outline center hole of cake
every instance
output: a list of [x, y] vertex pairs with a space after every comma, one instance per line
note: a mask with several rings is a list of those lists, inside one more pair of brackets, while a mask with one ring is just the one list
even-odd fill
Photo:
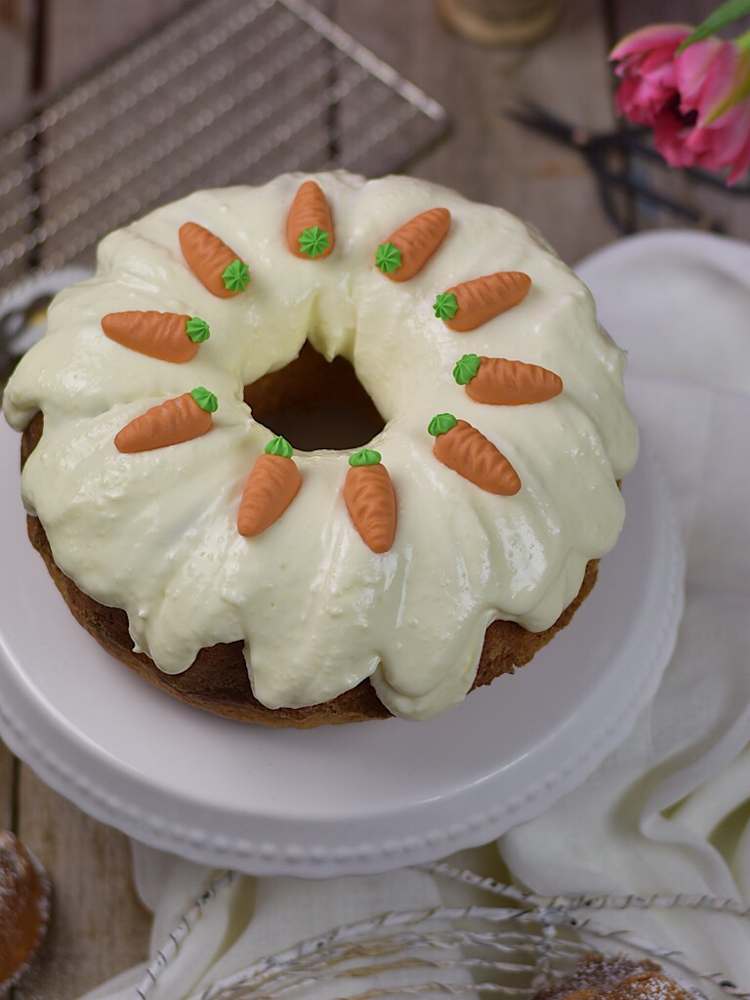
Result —
[[341, 356], [330, 362], [307, 341], [297, 358], [281, 369], [268, 373], [244, 388], [244, 399], [253, 411], [254, 418], [278, 435], [283, 435], [297, 451], [313, 451], [319, 449], [345, 450], [364, 446], [384, 428], [385, 422], [371, 398], [360, 382], [351, 363]]

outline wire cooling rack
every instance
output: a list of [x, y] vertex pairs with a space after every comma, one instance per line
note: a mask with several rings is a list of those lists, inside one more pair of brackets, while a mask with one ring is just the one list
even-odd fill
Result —
[[[750, 1000], [750, 984], [737, 985], [715, 970], [698, 968], [686, 955], [616, 926], [616, 913], [625, 910], [689, 910], [728, 914], [750, 923], [750, 908], [738, 901], [699, 895], [587, 895], [546, 897], [440, 862], [418, 866], [438, 877], [466, 884], [499, 897], [497, 906], [439, 907], [422, 910], [394, 911], [337, 928], [264, 958], [191, 994], [190, 1000], [269, 1000], [275, 998], [333, 997], [351, 1000], [375, 1000], [380, 997], [445, 996], [469, 998], [497, 996], [526, 1000], [567, 977], [584, 957], [598, 952], [627, 954], [633, 958], [654, 960], [697, 1000], [705, 989], [712, 995]], [[216, 906], [226, 905], [225, 896], [239, 876], [225, 870], [188, 909], [161, 948], [134, 993], [134, 1000], [150, 1000], [167, 968], [178, 962], [181, 949], [194, 927]], [[614, 911], [614, 925], [605, 913]]]
[[91, 264], [94, 246], [104, 234], [164, 202], [199, 188], [238, 183], [259, 183], [287, 170], [307, 171], [339, 167], [373, 176], [396, 170], [445, 131], [446, 117], [443, 109], [303, 0], [200, 0], [43, 108], [0, 139], [0, 296], [20, 280], [70, 264]]

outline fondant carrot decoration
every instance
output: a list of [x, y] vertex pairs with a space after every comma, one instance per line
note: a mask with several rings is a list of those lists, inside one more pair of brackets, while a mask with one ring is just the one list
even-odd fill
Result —
[[486, 404], [507, 405], [532, 404], [546, 401], [560, 394], [564, 385], [558, 375], [541, 366], [502, 358], [490, 358], [473, 354], [465, 354], [454, 367], [453, 373], [456, 383], [465, 386], [466, 393], [475, 401]]
[[291, 253], [303, 259], [321, 259], [327, 257], [334, 249], [334, 232], [331, 211], [325, 196], [319, 185], [313, 181], [306, 181], [299, 188], [294, 199], [287, 218], [286, 233], [288, 247]]
[[106, 314], [101, 321], [102, 330], [109, 338], [126, 347], [153, 358], [178, 363], [190, 361], [197, 353], [199, 345], [210, 337], [209, 326], [203, 319], [186, 315], [155, 311], [125, 311]]
[[212, 414], [218, 407], [217, 397], [202, 386], [178, 397], [169, 399], [138, 416], [119, 431], [115, 438], [115, 445], [120, 452], [131, 453], [157, 449], [187, 441], [207, 433], [212, 427]]
[[194, 222], [187, 222], [180, 227], [179, 240], [183, 255], [193, 273], [209, 292], [218, 297], [225, 298], [231, 297], [244, 290], [249, 281], [249, 269], [236, 253], [219, 238], [204, 227]]
[[434, 417], [428, 427], [429, 433], [436, 437], [433, 452], [441, 462], [482, 489], [493, 494], [510, 496], [517, 493], [521, 486], [520, 479], [510, 463], [495, 446], [476, 429], [465, 421], [456, 419], [452, 414], [444, 413]]
[[293, 448], [284, 438], [279, 436], [271, 440], [267, 445], [264, 453], [257, 458], [246, 480], [238, 512], [237, 527], [240, 534], [247, 537], [258, 536], [279, 519], [291, 503], [301, 486], [301, 475], [297, 466], [292, 458]]
[[375, 553], [384, 553], [392, 547], [395, 535], [397, 520], [397, 509], [395, 492], [389, 474], [381, 462], [381, 455], [376, 451], [364, 448], [350, 457], [343, 493], [347, 508], [356, 529], [367, 546]]
[[436, 316], [445, 321], [447, 326], [457, 332], [469, 332], [522, 301], [527, 295], [531, 285], [529, 276], [521, 272], [508, 271], [495, 273], [461, 283], [438, 295], [433, 306]]
[[375, 263], [377, 267], [393, 281], [402, 282], [410, 279], [420, 272], [430, 258], [440, 246], [448, 232], [450, 225], [450, 212], [444, 208], [433, 208], [416, 216], [393, 233], [386, 242], [377, 247]]

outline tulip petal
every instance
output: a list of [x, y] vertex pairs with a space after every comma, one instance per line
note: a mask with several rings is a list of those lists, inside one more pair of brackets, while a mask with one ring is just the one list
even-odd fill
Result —
[[664, 112], [656, 118], [653, 128], [654, 146], [669, 165], [678, 167], [695, 165], [695, 155], [685, 144], [685, 130], [675, 116], [670, 112]]
[[694, 43], [678, 54], [679, 44], [693, 32], [689, 25], [662, 24], [649, 26], [622, 38], [609, 55], [616, 62], [615, 71], [620, 80], [615, 98], [618, 111], [629, 119], [652, 129], [654, 145], [669, 165], [680, 167], [700, 167], [717, 171], [730, 170], [727, 183], [735, 183], [750, 167], [750, 45], [747, 54], [735, 43], [712, 36]]
[[706, 83], [707, 76], [721, 46], [719, 39], [708, 39], [690, 46], [675, 58], [674, 63], [676, 86], [680, 93], [683, 107], [692, 110], [697, 109], [699, 99]]
[[700, 126], [707, 122], [718, 108], [730, 95], [734, 85], [738, 54], [735, 46], [730, 42], [722, 42], [710, 67], [703, 90], [697, 105], [698, 115], [697, 124]]
[[[733, 164], [741, 157], [743, 148], [750, 138], [750, 100], [747, 100], [732, 110], [737, 112], [730, 127], [725, 128], [721, 134], [721, 148], [727, 165]], [[720, 121], [730, 116], [724, 115]]]
[[653, 24], [637, 30], [623, 37], [611, 51], [609, 56], [610, 60], [619, 60], [630, 55], [650, 50], [662, 46], [675, 48], [692, 33], [693, 29], [692, 25], [674, 23]]
[[672, 54], [669, 50], [660, 49], [647, 54], [643, 58], [639, 66], [639, 75], [668, 83], [672, 87], [676, 86], [676, 79]]
[[750, 140], [750, 102], [747, 101], [737, 107], [732, 127], [721, 129], [697, 129], [693, 131], [707, 137], [706, 148], [706, 163], [713, 169], [721, 169], [725, 167], [732, 167], [734, 172], [729, 176], [737, 175], [736, 170], [743, 171], [742, 164], [745, 157], [745, 150]]
[[686, 147], [693, 154], [697, 157], [708, 155], [712, 157], [716, 147], [715, 135], [705, 130], [698, 128], [692, 128], [685, 136], [683, 140]]

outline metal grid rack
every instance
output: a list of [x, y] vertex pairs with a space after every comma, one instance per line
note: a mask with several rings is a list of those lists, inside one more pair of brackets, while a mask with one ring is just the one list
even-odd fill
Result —
[[[750, 1000], [747, 987], [730, 982], [718, 970], [698, 968], [686, 955], [611, 924], [607, 912], [636, 911], [680, 910], [731, 916], [742, 921], [750, 920], [750, 908], [735, 900], [698, 895], [543, 896], [440, 862], [418, 866], [438, 878], [461, 883], [496, 897], [497, 905], [439, 906], [425, 910], [394, 911], [333, 929], [273, 955], [265, 956], [193, 993], [190, 1000], [268, 1000], [279, 997], [333, 996], [353, 1000], [431, 996], [451, 996], [466, 999], [501, 996], [514, 1000], [533, 1000], [537, 993], [557, 984], [588, 954], [605, 953], [654, 960], [696, 999]], [[224, 905], [239, 876], [228, 870], [219, 875], [183, 915], [136, 988], [134, 1000], [149, 1000], [166, 970], [178, 959], [186, 939], [211, 908]], [[656, 990], [650, 996], [667, 996], [667, 992]]]
[[70, 263], [91, 264], [95, 245], [104, 234], [164, 202], [200, 188], [237, 183], [259, 183], [287, 170], [311, 171], [339, 167], [373, 176], [396, 170], [445, 131], [446, 117], [444, 110], [303, 0], [201, 0], [50, 103], [0, 139], [0, 300], [19, 282]]

